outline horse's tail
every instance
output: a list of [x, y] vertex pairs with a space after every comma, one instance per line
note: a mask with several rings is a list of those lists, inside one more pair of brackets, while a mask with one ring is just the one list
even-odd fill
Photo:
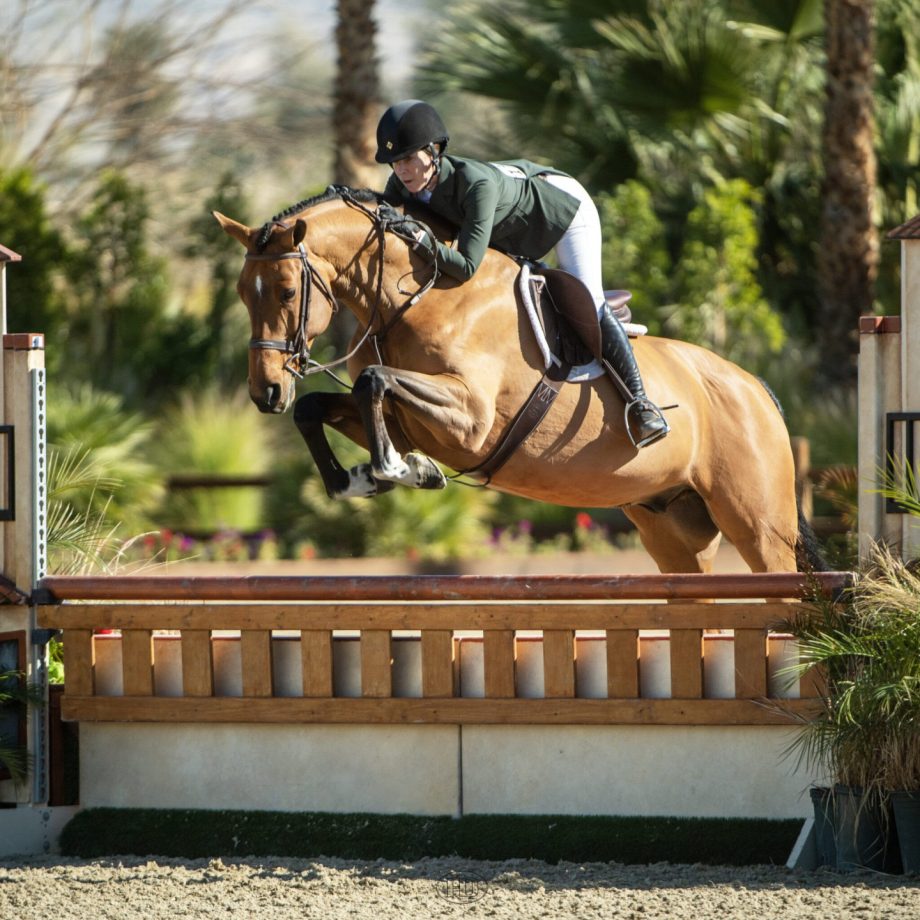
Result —
[[[825, 571], [833, 570], [823, 553], [820, 542], [812, 526], [803, 513], [798, 495], [796, 501], [798, 525], [795, 549], [796, 562], [798, 571], [806, 572]], [[783, 419], [785, 420], [785, 413], [778, 398], [763, 378], [758, 378]]]
[[832, 571], [833, 567], [824, 556], [821, 545], [813, 528], [803, 513], [797, 497], [798, 530], [795, 550], [797, 570], [803, 572]]

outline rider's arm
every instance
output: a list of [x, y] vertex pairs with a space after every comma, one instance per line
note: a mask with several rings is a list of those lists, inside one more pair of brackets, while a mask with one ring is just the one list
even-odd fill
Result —
[[437, 245], [438, 265], [444, 273], [461, 281], [469, 280], [479, 266], [489, 245], [495, 218], [495, 212], [499, 197], [499, 185], [495, 182], [484, 179], [471, 183], [461, 203], [464, 215], [459, 230], [458, 243], [455, 249], [441, 243]]

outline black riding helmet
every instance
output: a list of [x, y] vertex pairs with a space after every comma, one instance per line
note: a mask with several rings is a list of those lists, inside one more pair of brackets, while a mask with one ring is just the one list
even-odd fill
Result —
[[442, 153], [448, 141], [449, 135], [447, 129], [437, 111], [429, 104], [421, 100], [409, 99], [392, 105], [385, 111], [378, 124], [377, 131], [377, 150], [375, 158], [378, 163], [391, 163], [408, 155], [417, 150], [433, 144], [440, 144]]

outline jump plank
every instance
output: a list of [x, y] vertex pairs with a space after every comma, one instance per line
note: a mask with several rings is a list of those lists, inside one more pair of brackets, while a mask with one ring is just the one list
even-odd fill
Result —
[[788, 725], [797, 717], [815, 712], [819, 704], [812, 700], [783, 700], [783, 710], [763, 707], [752, 700], [675, 700], [517, 699], [513, 700], [453, 699], [434, 700], [413, 698], [363, 699], [359, 698], [324, 700], [297, 698], [276, 699], [213, 697], [209, 699], [152, 697], [146, 698], [76, 696], [65, 693], [62, 702], [63, 719], [73, 721], [271, 723], [278, 724], [316, 723], [383, 724], [393, 725], [426, 723], [457, 724], [712, 725]]
[[777, 603], [607, 603], [594, 601], [534, 603], [497, 601], [476, 603], [332, 603], [222, 604], [218, 603], [172, 604], [131, 603], [94, 605], [73, 603], [39, 608], [39, 619], [42, 626], [65, 629], [80, 628], [253, 630], [257, 629], [402, 630], [491, 630], [598, 629], [711, 629], [770, 628], [789, 618], [792, 605]]

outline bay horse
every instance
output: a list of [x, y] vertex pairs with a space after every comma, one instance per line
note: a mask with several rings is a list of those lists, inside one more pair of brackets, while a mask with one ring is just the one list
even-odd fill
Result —
[[[340, 303], [358, 319], [346, 365], [354, 383], [352, 393], [311, 392], [297, 400], [293, 418], [311, 452], [330, 498], [371, 496], [400, 484], [416, 488], [443, 488], [446, 479], [434, 459], [458, 472], [475, 468], [495, 447], [541, 377], [543, 365], [533, 331], [523, 316], [515, 283], [520, 268], [511, 257], [490, 249], [473, 278], [464, 283], [433, 274], [433, 265], [412, 250], [411, 240], [386, 232], [379, 195], [332, 186], [323, 194], [294, 205], [263, 226], [251, 228], [214, 211], [218, 223], [247, 250], [237, 289], [250, 314], [249, 393], [260, 412], [283, 413], [294, 403], [294, 382], [307, 368], [310, 343], [325, 331]], [[670, 436], [638, 451], [624, 431], [624, 402], [606, 375], [581, 384], [565, 384], [540, 425], [494, 476], [489, 487], [526, 498], [575, 507], [622, 507], [661, 572], [709, 572], [723, 533], [754, 572], [795, 571], [806, 559], [789, 436], [779, 407], [761, 380], [705, 348], [648, 335], [632, 341], [650, 400], [669, 407]], [[370, 450], [370, 462], [345, 471], [326, 441], [325, 424]]]

